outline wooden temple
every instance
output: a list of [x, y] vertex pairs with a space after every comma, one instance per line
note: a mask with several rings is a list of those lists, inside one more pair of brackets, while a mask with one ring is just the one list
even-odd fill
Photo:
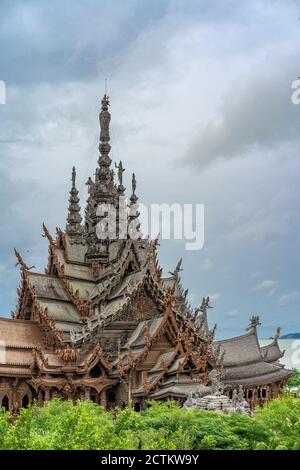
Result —
[[[132, 175], [132, 189], [125, 215], [120, 209], [120, 201], [124, 201], [123, 170], [122, 162], [117, 166], [119, 179], [116, 183], [110, 155], [110, 125], [109, 99], [104, 95], [100, 113], [100, 128], [99, 159], [94, 180], [88, 179], [88, 197], [83, 224], [80, 209], [75, 168], [73, 168], [67, 221], [65, 230], [58, 229], [54, 238], [43, 224], [43, 235], [48, 242], [49, 250], [48, 263], [44, 273], [33, 272], [19, 253], [15, 252], [21, 272], [21, 282], [17, 292], [18, 302], [11, 319], [0, 317], [0, 404], [14, 414], [34, 400], [41, 404], [54, 397], [76, 400], [89, 399], [107, 408], [123, 407], [131, 402], [137, 411], [142, 409], [148, 399], [165, 400], [171, 398], [182, 404], [190, 392], [209, 394], [213, 371], [218, 371], [219, 376], [226, 385], [226, 393], [230, 395], [233, 389], [242, 384], [246, 398], [253, 406], [277, 396], [291, 373], [279, 363], [282, 353], [278, 347], [278, 334], [268, 346], [260, 348], [256, 331], [259, 319], [252, 317], [249, 333], [242, 336], [218, 342], [214, 341], [215, 327], [210, 331], [207, 316], [209, 299], [203, 299], [200, 309], [192, 310], [180, 280], [181, 260], [168, 278], [164, 278], [157, 257], [158, 240], [145, 239], [140, 232], [136, 178]], [[110, 209], [116, 212], [116, 236], [112, 237], [106, 215]], [[128, 232], [120, 237], [120, 231], [124, 232], [124, 221]], [[99, 238], [99, 223], [103, 230]]]

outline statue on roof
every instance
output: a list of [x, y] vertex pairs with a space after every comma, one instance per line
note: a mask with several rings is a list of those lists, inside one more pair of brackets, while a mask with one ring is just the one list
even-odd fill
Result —
[[181, 269], [182, 261], [182, 257], [178, 262], [174, 271], [174, 272], [169, 271], [169, 274], [172, 274], [170, 275], [177, 278], [179, 274], [179, 272], [183, 271], [182, 267]]
[[123, 174], [125, 170], [123, 167], [122, 161], [120, 161], [118, 165], [115, 162], [115, 166], [118, 171], [118, 174], [119, 186], [121, 186], [122, 188], [123, 184]]
[[253, 315], [250, 319], [250, 323], [247, 329], [247, 331], [248, 331], [261, 325], [260, 319], [258, 315]]
[[208, 309], [214, 308], [209, 304], [210, 300], [210, 298], [209, 296], [205, 299], [203, 296], [202, 302], [200, 306], [201, 307], [195, 308], [195, 316], [200, 315], [200, 313], [203, 313], [205, 316], [207, 312], [207, 308]]
[[277, 327], [274, 337], [271, 336], [270, 339], [275, 340], [276, 340], [280, 337], [281, 333], [281, 327]]

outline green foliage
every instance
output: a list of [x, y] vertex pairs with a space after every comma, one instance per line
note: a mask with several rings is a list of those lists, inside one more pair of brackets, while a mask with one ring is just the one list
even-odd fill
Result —
[[300, 389], [300, 370], [294, 368], [291, 376], [287, 382], [285, 387], [286, 387], [287, 390], [296, 389]]
[[267, 405], [262, 409], [258, 410], [255, 417], [255, 422], [262, 424], [267, 428], [269, 433], [268, 442], [268, 449], [282, 450], [283, 448], [293, 450], [300, 450], [300, 399], [290, 396], [286, 396], [283, 398], [274, 400]]
[[0, 408], [0, 450], [2, 450], [4, 448], [5, 442], [6, 437], [9, 430], [9, 414], [4, 408]]
[[228, 415], [195, 409], [189, 410], [182, 409], [173, 402], [149, 402], [149, 406], [145, 411], [137, 413], [130, 406], [118, 412], [107, 412], [101, 407], [89, 401], [78, 401], [75, 405], [70, 401], [52, 400], [43, 407], [33, 404], [29, 409], [23, 409], [16, 421], [12, 422], [7, 412], [0, 410], [0, 449], [66, 450], [87, 449], [136, 450], [140, 449], [151, 450], [259, 450], [272, 449], [276, 450], [293, 449], [300, 449], [300, 400], [289, 396], [275, 400], [258, 410], [254, 417], [232, 413]]

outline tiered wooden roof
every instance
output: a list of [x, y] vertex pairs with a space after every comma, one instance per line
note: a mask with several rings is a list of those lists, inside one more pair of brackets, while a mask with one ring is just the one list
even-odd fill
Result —
[[291, 371], [287, 370], [277, 360], [283, 356], [278, 344], [277, 338], [269, 345], [261, 347], [258, 340], [256, 325], [254, 324], [250, 329], [250, 331], [244, 335], [229, 339], [216, 342], [224, 356], [223, 364], [224, 368], [224, 382], [234, 388], [239, 385], [247, 387], [267, 384], [284, 381], [291, 375]]

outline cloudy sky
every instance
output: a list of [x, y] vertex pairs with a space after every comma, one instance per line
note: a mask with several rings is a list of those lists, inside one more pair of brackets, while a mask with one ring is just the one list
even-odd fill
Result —
[[185, 251], [185, 241], [161, 241], [160, 260], [166, 273], [183, 257], [182, 284], [190, 289], [189, 298], [193, 306], [198, 305], [203, 295], [210, 295], [214, 309], [209, 311], [211, 324], [218, 322], [218, 338], [242, 334], [252, 314], [259, 314], [262, 320], [261, 337], [269, 337], [280, 324], [285, 333], [300, 331], [299, 195], [300, 157], [300, 107], [291, 103], [292, 83], [299, 75], [300, 3], [292, 0], [121, 0], [71, 0], [44, 2], [36, 0], [0, 0], [0, 80], [6, 81], [7, 103], [0, 106], [0, 313], [7, 316], [15, 306], [19, 272], [12, 252], [16, 245], [28, 263], [41, 270], [46, 266], [47, 244], [40, 234], [43, 221], [53, 233], [57, 225], [64, 227], [72, 164], [76, 165], [82, 207], [86, 197], [86, 181], [96, 168], [99, 105], [107, 76], [112, 116], [112, 158], [121, 159], [127, 171], [126, 184], [128, 188], [132, 170], [137, 174], [139, 199], [146, 203], [205, 203], [205, 246], [200, 252]]

